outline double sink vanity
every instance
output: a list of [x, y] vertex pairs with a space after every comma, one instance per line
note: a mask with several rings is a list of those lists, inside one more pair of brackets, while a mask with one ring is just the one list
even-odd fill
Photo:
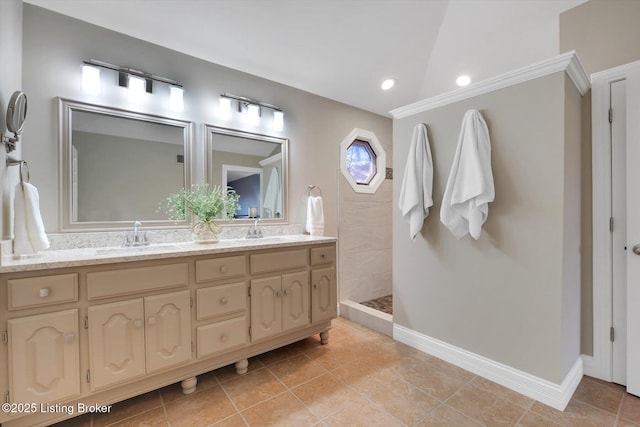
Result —
[[322, 345], [327, 342], [329, 330], [337, 309], [336, 258], [336, 238], [294, 235], [253, 239], [221, 240], [218, 244], [172, 243], [132, 248], [102, 248], [50, 251], [31, 259], [4, 259], [0, 267], [0, 328], [3, 344], [0, 348], [0, 390], [9, 410], [0, 412], [0, 422], [4, 427], [44, 425], [77, 415], [78, 411], [42, 411], [43, 407], [74, 408], [100, 407], [180, 381], [185, 395], [196, 390], [198, 375], [233, 363], [239, 375], [248, 372], [248, 358], [319, 333]]

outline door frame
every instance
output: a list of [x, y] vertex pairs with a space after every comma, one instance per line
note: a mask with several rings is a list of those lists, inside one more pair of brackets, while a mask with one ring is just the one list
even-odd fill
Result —
[[608, 381], [612, 381], [612, 343], [610, 339], [610, 331], [612, 315], [612, 276], [613, 268], [611, 256], [612, 244], [612, 236], [610, 232], [611, 204], [611, 139], [609, 117], [610, 95], [610, 84], [618, 80], [626, 79], [628, 72], [635, 67], [640, 67], [640, 60], [597, 73], [591, 74], [592, 99], [591, 117], [592, 125], [592, 208], [593, 282], [592, 286], [593, 296], [593, 356], [583, 356], [584, 374]]

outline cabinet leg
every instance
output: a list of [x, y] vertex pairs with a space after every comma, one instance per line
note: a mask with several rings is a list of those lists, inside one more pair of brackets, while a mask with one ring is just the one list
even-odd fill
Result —
[[197, 379], [195, 376], [186, 379], [181, 382], [181, 385], [183, 394], [187, 395], [192, 393], [195, 392], [197, 383]]
[[321, 345], [325, 345], [328, 344], [329, 340], [329, 329], [326, 330], [321, 332], [320, 333], [320, 340]]
[[248, 369], [248, 362], [247, 358], [242, 360], [235, 363], [236, 372], [238, 375], [242, 375], [247, 373]]

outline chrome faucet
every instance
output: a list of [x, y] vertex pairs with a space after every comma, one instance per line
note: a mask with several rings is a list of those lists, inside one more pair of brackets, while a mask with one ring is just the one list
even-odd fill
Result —
[[134, 223], [133, 231], [125, 233], [125, 236], [122, 247], [129, 247], [148, 246], [149, 244], [148, 238], [146, 232], [140, 232], [140, 228], [142, 224], [138, 219]]
[[262, 230], [258, 228], [259, 221], [260, 222], [261, 222], [261, 218], [257, 218], [254, 222], [254, 223], [253, 227], [249, 227], [246, 237], [247, 239], [258, 238], [263, 238]]

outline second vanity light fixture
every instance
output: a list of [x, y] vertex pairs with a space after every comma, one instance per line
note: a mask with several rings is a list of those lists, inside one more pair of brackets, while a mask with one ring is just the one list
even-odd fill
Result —
[[225, 120], [231, 118], [232, 108], [232, 103], [237, 102], [237, 112], [246, 115], [246, 121], [250, 124], [256, 126], [260, 121], [263, 108], [269, 109], [273, 111], [273, 117], [272, 126], [274, 131], [282, 131], [284, 126], [284, 112], [278, 107], [274, 105], [258, 101], [254, 99], [227, 93], [220, 94], [219, 109], [220, 117]]
[[175, 80], [155, 75], [142, 71], [116, 65], [93, 59], [83, 61], [82, 70], [82, 79], [83, 91], [88, 94], [96, 95], [100, 93], [101, 87], [100, 70], [105, 69], [112, 70], [118, 72], [118, 86], [129, 88], [129, 96], [132, 101], [138, 102], [145, 93], [153, 93], [154, 82], [162, 83], [168, 85], [170, 90], [169, 103], [171, 109], [180, 112], [184, 111], [183, 87]]

